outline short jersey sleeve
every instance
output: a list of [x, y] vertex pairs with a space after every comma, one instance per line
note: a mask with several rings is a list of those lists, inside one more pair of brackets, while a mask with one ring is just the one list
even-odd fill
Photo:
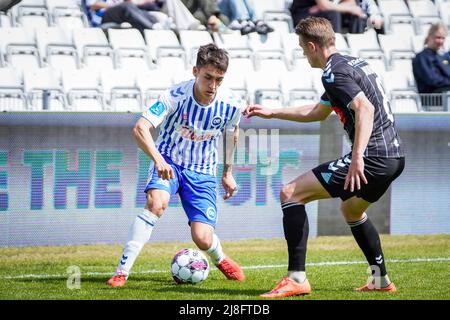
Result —
[[227, 122], [226, 127], [227, 130], [231, 130], [237, 128], [235, 127], [239, 125], [241, 118], [241, 116], [243, 111], [246, 107], [246, 105], [245, 101], [240, 98], [235, 98], [233, 102], [234, 109], [233, 107], [232, 112], [230, 120]]
[[332, 98], [333, 102], [335, 99], [337, 103], [344, 106], [348, 106], [353, 100], [362, 90], [354, 79], [346, 72], [338, 72], [327, 78], [323, 82], [324, 87], [327, 93], [327, 96]]
[[171, 97], [170, 90], [166, 90], [165, 92], [161, 94], [157, 101], [154, 103], [143, 112], [142, 116], [150, 122], [155, 128], [159, 126], [167, 117], [175, 111], [177, 102]]

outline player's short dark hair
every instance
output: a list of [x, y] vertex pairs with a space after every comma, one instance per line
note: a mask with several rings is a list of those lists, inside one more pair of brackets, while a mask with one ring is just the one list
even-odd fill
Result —
[[300, 20], [295, 29], [297, 35], [301, 36], [304, 41], [310, 41], [324, 48], [336, 45], [335, 44], [335, 34], [332, 26], [329, 20], [321, 17], [308, 17], [308, 18]]
[[229, 58], [226, 50], [222, 49], [218, 47], [215, 44], [211, 43], [210, 44], [204, 45], [199, 48], [197, 56], [196, 67], [199, 68], [203, 67], [207, 65], [211, 65], [216, 68], [226, 73], [228, 66], [229, 62]]

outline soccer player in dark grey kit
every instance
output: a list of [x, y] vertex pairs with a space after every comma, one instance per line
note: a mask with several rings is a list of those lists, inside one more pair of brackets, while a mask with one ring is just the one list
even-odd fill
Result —
[[371, 291], [394, 292], [396, 288], [387, 275], [379, 234], [365, 212], [371, 203], [375, 202], [383, 195], [390, 185], [403, 171], [405, 160], [401, 141], [394, 124], [394, 119], [388, 99], [381, 85], [380, 79], [363, 59], [339, 54], [335, 46], [335, 34], [329, 21], [323, 18], [311, 17], [300, 21], [296, 28], [296, 32], [299, 36], [299, 44], [312, 67], [323, 69], [322, 81], [325, 91], [317, 104], [288, 108], [268, 109], [258, 105], [247, 107], [243, 114], [248, 117], [257, 116], [268, 119], [273, 118], [302, 122], [321, 121], [328, 117], [333, 110], [337, 113], [352, 144], [352, 149], [350, 153], [338, 159], [322, 164], [298, 177], [283, 187], [280, 196], [285, 237], [287, 241], [289, 260], [287, 276], [281, 280], [273, 290], [260, 296], [268, 298], [275, 298], [306, 294], [311, 293], [311, 287], [306, 276], [305, 267], [308, 234], [309, 230], [305, 204], [315, 200], [338, 197], [342, 199], [341, 210], [343, 215], [350, 227], [353, 235], [372, 269], [373, 274], [369, 282], [356, 291]]

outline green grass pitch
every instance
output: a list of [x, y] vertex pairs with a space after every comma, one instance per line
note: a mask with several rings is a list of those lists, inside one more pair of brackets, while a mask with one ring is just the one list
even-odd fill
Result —
[[[287, 256], [285, 239], [254, 239], [239, 241], [222, 241], [225, 252], [243, 266], [247, 277], [243, 284], [228, 280], [213, 266], [207, 280], [197, 285], [176, 285], [169, 271], [171, 259], [177, 250], [187, 247], [194, 247], [193, 243], [172, 242], [168, 243], [150, 242], [145, 246], [135, 264], [126, 286], [121, 288], [109, 288], [105, 283], [114, 270], [122, 250], [122, 245], [96, 245], [45, 247], [0, 247], [0, 300], [54, 299], [61, 300], [104, 300], [127, 299], [150, 300], [262, 300], [258, 295], [269, 290], [286, 274]], [[353, 292], [352, 288], [363, 285], [367, 278], [365, 259], [352, 237], [318, 237], [309, 241], [307, 261], [307, 272], [313, 291], [309, 296], [285, 298], [287, 300], [450, 300], [450, 235], [402, 236], [381, 235], [389, 275], [396, 285], [399, 292], [393, 293]], [[80, 273], [79, 289], [68, 277], [78, 269]]]

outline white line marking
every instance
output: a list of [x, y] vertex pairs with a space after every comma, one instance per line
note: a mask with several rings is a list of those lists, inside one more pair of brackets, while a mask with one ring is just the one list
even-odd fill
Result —
[[[24, 274], [26, 275], [8, 276], [0, 276], [0, 279], [20, 279], [33, 278], [37, 279], [60, 278], [67, 278], [68, 274]], [[427, 258], [405, 259], [397, 259], [387, 260], [388, 263], [406, 263], [429, 262], [439, 262], [450, 261], [450, 257], [442, 257], [440, 258]], [[315, 262], [305, 264], [308, 266], [327, 266], [344, 265], [363, 264], [367, 264], [367, 261], [329, 261], [327, 262]], [[246, 266], [242, 266], [243, 269], [254, 269], [277, 268], [285, 268], [288, 266], [284, 264], [278, 265], [262, 265]], [[80, 275], [85, 276], [101, 276], [112, 275], [112, 272], [87, 272]], [[133, 272], [133, 274], [165, 273], [170, 271], [166, 270], [145, 270], [147, 271]]]

